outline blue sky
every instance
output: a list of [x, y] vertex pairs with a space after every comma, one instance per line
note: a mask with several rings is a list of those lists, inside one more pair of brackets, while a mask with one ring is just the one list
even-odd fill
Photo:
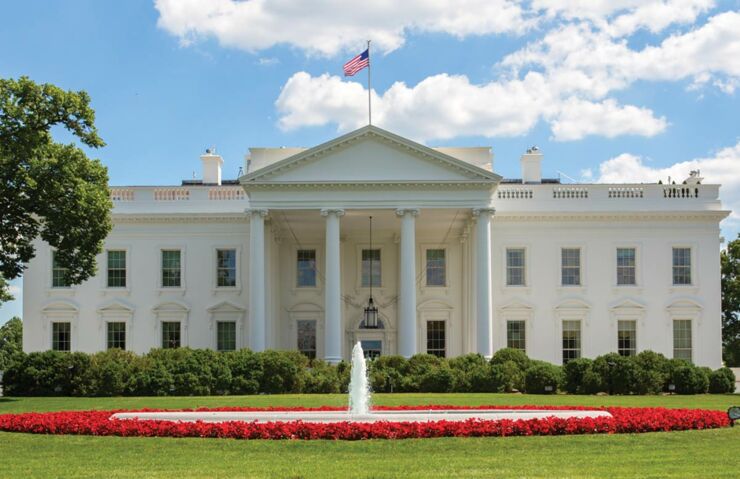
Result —
[[[372, 39], [374, 117], [380, 126], [431, 145], [493, 145], [496, 171], [506, 177], [519, 176], [519, 157], [530, 145], [538, 145], [545, 154], [544, 176], [556, 177], [558, 170], [580, 181], [653, 181], [686, 176], [690, 168], [699, 167], [708, 181], [724, 183], [722, 195], [728, 209], [738, 210], [740, 201], [740, 1], [697, 0], [534, 1], [495, 0], [410, 0], [403, 2], [296, 1], [162, 0], [57, 2], [29, 0], [4, 4], [0, 43], [0, 77], [30, 76], [33, 80], [89, 92], [106, 147], [92, 153], [107, 165], [112, 185], [176, 184], [200, 170], [199, 153], [214, 144], [225, 159], [224, 176], [234, 178], [249, 146], [313, 146], [366, 122], [366, 72], [346, 80], [341, 75], [342, 64], [364, 48], [364, 40]], [[0, 323], [21, 312], [19, 300], [0, 307]], [[723, 222], [723, 232], [729, 240], [740, 230], [737, 214]]]

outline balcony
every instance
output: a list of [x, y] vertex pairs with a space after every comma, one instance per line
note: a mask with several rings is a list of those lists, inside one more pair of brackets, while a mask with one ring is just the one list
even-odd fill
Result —
[[110, 187], [110, 197], [114, 205], [113, 214], [144, 214], [151, 213], [155, 214], [176, 213], [230, 213], [243, 212], [248, 206], [248, 198], [241, 186], [204, 186], [142, 187], [138, 186], [130, 187]]

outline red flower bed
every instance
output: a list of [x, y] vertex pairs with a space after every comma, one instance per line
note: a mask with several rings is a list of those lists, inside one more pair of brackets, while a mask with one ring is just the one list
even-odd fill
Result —
[[[449, 437], [514, 436], [613, 433], [634, 433], [716, 428], [729, 426], [729, 420], [724, 412], [698, 409], [635, 408], [609, 407], [601, 409], [611, 412], [612, 418], [555, 418], [516, 420], [470, 420], [459, 422], [442, 420], [426, 422], [326, 423], [289, 422], [255, 423], [234, 421], [221, 423], [156, 421], [152, 420], [111, 420], [110, 416], [117, 411], [80, 411], [12, 414], [0, 415], [0, 431], [42, 434], [69, 434], [107, 436], [186, 437], [209, 437], [243, 439], [338, 439], [345, 440]], [[549, 409], [591, 410], [595, 408], [552, 406], [432, 406], [375, 407], [376, 410], [500, 409]], [[198, 411], [340, 411], [346, 409], [333, 407], [309, 408], [202, 408]], [[149, 409], [140, 411], [157, 411]]]

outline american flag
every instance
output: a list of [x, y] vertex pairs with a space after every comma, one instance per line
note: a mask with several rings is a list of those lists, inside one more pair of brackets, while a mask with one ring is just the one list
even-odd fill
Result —
[[346, 63], [343, 68], [344, 72], [344, 76], [354, 76], [358, 72], [363, 69], [369, 66], [369, 48], [363, 52], [350, 60]]

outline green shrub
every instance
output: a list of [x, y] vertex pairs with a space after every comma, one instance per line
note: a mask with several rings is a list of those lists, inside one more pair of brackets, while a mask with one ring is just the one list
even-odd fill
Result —
[[525, 392], [532, 394], [553, 394], [557, 392], [561, 379], [561, 368], [555, 365], [541, 361], [532, 361], [531, 365], [527, 370], [525, 374]]
[[734, 374], [731, 369], [724, 367], [711, 372], [709, 376], [709, 392], [715, 394], [733, 393], [735, 390], [735, 385], [736, 379]]
[[482, 386], [481, 379], [490, 375], [490, 366], [487, 360], [481, 354], [469, 354], [449, 359], [448, 363], [455, 377], [455, 381], [454, 392], [487, 392], [487, 388], [483, 386], [486, 390], [481, 391], [479, 388]]
[[444, 393], [453, 391], [455, 384], [455, 375], [450, 367], [446, 363], [442, 363], [442, 365], [431, 368], [420, 377], [419, 386], [419, 392], [433, 392]]
[[87, 372], [92, 391], [88, 395], [107, 396], [121, 396], [129, 393], [132, 388], [132, 380], [142, 371], [143, 363], [142, 358], [129, 351], [125, 351], [118, 349], [112, 349], [91, 355], [90, 366]]
[[303, 390], [304, 393], [339, 393], [341, 390], [341, 385], [338, 373], [338, 369], [321, 360], [313, 360], [310, 367], [307, 372], [305, 384]]
[[497, 365], [485, 364], [485, 365], [470, 372], [467, 377], [470, 385], [470, 392], [504, 392], [503, 378], [501, 372], [501, 366]]
[[503, 348], [496, 352], [491, 359], [491, 364], [503, 364], [510, 361], [515, 362], [520, 371], [526, 371], [530, 365], [530, 361], [525, 352], [519, 349], [511, 348]]
[[513, 361], [507, 361], [497, 364], [491, 364], [493, 380], [500, 385], [500, 389], [505, 392], [522, 391], [524, 390], [525, 371], [521, 369], [517, 363]]
[[707, 392], [709, 385], [709, 378], [704, 370], [685, 362], [682, 366], [677, 367], [673, 371], [672, 381], [675, 386], [675, 392], [679, 394], [702, 394]]
[[635, 366], [633, 384], [634, 382], [633, 392], [637, 394], [658, 394], [664, 390], [666, 382], [669, 376], [669, 361], [662, 354], [647, 350], [641, 352], [631, 359]]
[[223, 353], [225, 362], [231, 373], [231, 383], [229, 387], [231, 394], [256, 394], [259, 392], [264, 372], [261, 355], [250, 350], [246, 349]]
[[304, 386], [307, 374], [308, 359], [301, 353], [297, 351], [279, 351], [269, 350], [261, 353], [263, 368], [263, 379], [260, 385], [260, 392], [271, 394], [300, 393]]
[[563, 374], [564, 390], [569, 393], [574, 394], [583, 394], [587, 391], [584, 387], [584, 377], [587, 371], [591, 368], [593, 361], [587, 358], [578, 358], [567, 362], [563, 367]]
[[406, 376], [408, 369], [408, 360], [399, 355], [391, 355], [387, 356], [380, 356], [369, 363], [369, 377], [371, 389], [376, 392], [403, 392], [402, 379]]
[[593, 364], [584, 373], [582, 387], [583, 393], [588, 394], [595, 394], [609, 391], [608, 390], [608, 385], [604, 383], [602, 376], [593, 369]]
[[599, 375], [601, 379], [600, 382], [602, 386], [610, 394], [629, 394], [633, 389], [636, 367], [633, 361], [616, 353], [609, 353], [595, 359], [591, 367], [592, 371]]

